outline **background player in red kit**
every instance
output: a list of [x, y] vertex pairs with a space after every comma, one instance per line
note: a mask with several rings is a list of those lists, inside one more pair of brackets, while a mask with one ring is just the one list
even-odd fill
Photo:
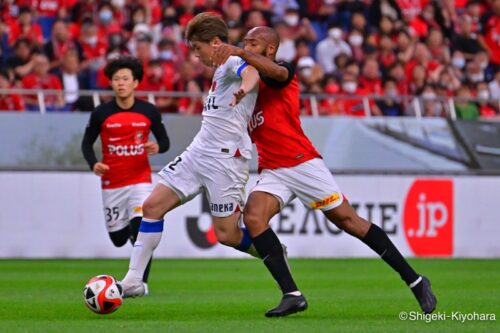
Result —
[[[127, 243], [129, 238], [134, 245], [142, 217], [142, 205], [144, 201], [152, 191], [151, 178], [151, 168], [147, 156], [167, 151], [169, 147], [169, 140], [159, 112], [154, 105], [134, 97], [134, 91], [143, 77], [143, 66], [136, 58], [124, 57], [110, 61], [105, 68], [105, 73], [115, 94], [115, 99], [99, 106], [92, 113], [83, 138], [82, 145], [83, 154], [88, 164], [95, 174], [101, 178], [104, 211], [107, 230], [114, 245], [120, 247]], [[102, 163], [97, 160], [93, 146], [99, 134], [101, 138], [103, 157]], [[143, 276], [143, 283], [147, 282], [151, 260]], [[149, 141], [150, 130], [158, 142]]]
[[301, 129], [299, 102], [300, 89], [292, 65], [285, 63], [274, 63], [275, 55], [279, 45], [279, 37], [273, 29], [266, 27], [256, 27], [248, 32], [244, 40], [245, 47], [242, 49], [226, 44], [219, 46], [213, 58], [215, 66], [222, 63], [231, 55], [239, 56], [258, 70], [261, 78], [256, 106], [249, 129], [259, 155], [259, 180], [251, 192], [244, 210], [244, 221], [251, 235], [254, 246], [283, 292], [283, 298], [278, 306], [266, 312], [266, 317], [284, 316], [307, 309], [307, 301], [298, 289], [287, 266], [282, 248], [278, 238], [268, 224], [271, 218], [276, 214], [289, 202], [297, 197], [306, 205], [314, 209], [321, 209], [327, 218], [339, 228], [358, 238], [382, 257], [401, 277], [411, 289], [425, 314], [435, 310], [436, 299], [431, 289], [429, 280], [417, 274], [406, 261], [382, 229], [358, 216], [344, 196], [318, 153]]

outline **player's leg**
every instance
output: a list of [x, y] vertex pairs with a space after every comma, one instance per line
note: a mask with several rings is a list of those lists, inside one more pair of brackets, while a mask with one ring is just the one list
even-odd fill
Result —
[[136, 241], [133, 248], [128, 271], [125, 277], [121, 282], [123, 290], [124, 297], [142, 296], [144, 293], [144, 287], [142, 281], [146, 268], [152, 256], [154, 250], [158, 245], [161, 239], [164, 224], [163, 217], [166, 213], [176, 207], [181, 202], [179, 197], [174, 190], [162, 183], [158, 183], [143, 204], [143, 216]]
[[109, 189], [102, 190], [103, 210], [107, 230], [112, 243], [117, 247], [121, 247], [127, 243], [130, 236], [129, 224], [127, 212], [127, 199], [129, 195], [129, 191], [127, 187], [121, 187], [123, 188]]
[[143, 203], [143, 217], [139, 228], [139, 232], [132, 252], [128, 271], [122, 282], [124, 297], [142, 296], [144, 292], [142, 281], [146, 268], [154, 250], [160, 242], [164, 223], [163, 218], [166, 213], [181, 204], [190, 200], [200, 192], [201, 186], [192, 170], [191, 166], [196, 164], [196, 159], [192, 158], [189, 151], [186, 151], [162, 169], [159, 174], [161, 178], [159, 182], [155, 187], [152, 192]]
[[417, 297], [422, 308], [426, 312], [432, 312], [435, 307], [435, 298], [428, 288], [421, 288], [429, 282], [417, 274], [403, 257], [382, 229], [360, 217], [344, 197], [329, 170], [321, 159], [313, 159], [295, 168], [291, 168], [291, 179], [295, 179], [294, 188], [294, 193], [307, 205], [313, 208], [322, 210], [326, 217], [339, 228], [362, 241], [383, 258], [394, 270], [398, 272], [404, 281], [410, 286]]
[[231, 158], [221, 159], [210, 157], [199, 156], [199, 162], [201, 165], [198, 170], [199, 176], [205, 188], [207, 197], [210, 207], [214, 229], [217, 239], [221, 244], [232, 247], [242, 252], [258, 257], [258, 255], [252, 243], [250, 235], [247, 229], [240, 226], [241, 216], [241, 212], [245, 203], [245, 188], [248, 177], [248, 160], [241, 158]]
[[[133, 246], [135, 243], [140, 228], [141, 220], [142, 222], [142, 217], [135, 217], [131, 219], [129, 227], [130, 238], [129, 238]], [[151, 258], [147, 266], [143, 276], [143, 282], [146, 283], [148, 282], [149, 274], [151, 267], [152, 262], [152, 258]]]
[[269, 220], [281, 210], [280, 201], [276, 196], [266, 192], [253, 190], [250, 195], [247, 201], [244, 212], [244, 221], [252, 237], [253, 243], [263, 262], [279, 286], [283, 294], [282, 300], [278, 306], [266, 312], [266, 316], [270, 317], [279, 316], [285, 316], [307, 309], [307, 302], [299, 290], [294, 281], [289, 268], [282, 244], [273, 230], [269, 226]]
[[423, 311], [427, 313], [433, 312], [436, 306], [437, 300], [430, 287], [430, 282], [426, 277], [418, 275], [405, 259], [384, 231], [378, 226], [367, 221], [359, 216], [348, 202], [345, 199], [340, 206], [323, 212], [325, 216], [339, 228], [356, 237], [363, 242], [379, 255], [391, 267], [396, 271], [411, 289]]
[[[144, 202], [152, 192], [152, 183], [140, 183], [133, 185], [129, 186], [130, 194], [128, 198], [128, 210], [130, 221], [129, 225], [130, 235], [130, 240], [133, 246], [134, 245], [138, 235], [143, 215], [143, 209], [142, 207]], [[145, 285], [146, 293], [147, 295], [148, 293], [147, 283], [152, 262], [152, 258], [151, 257], [145, 270], [143, 277], [143, 281]]]
[[116, 231], [109, 232], [109, 236], [113, 244], [117, 247], [121, 247], [125, 245], [128, 241], [130, 238], [130, 231], [128, 226]]

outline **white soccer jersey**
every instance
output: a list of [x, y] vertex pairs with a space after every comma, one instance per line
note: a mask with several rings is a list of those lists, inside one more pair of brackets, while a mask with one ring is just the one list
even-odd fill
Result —
[[202, 125], [200, 130], [193, 140], [188, 149], [193, 149], [203, 154], [216, 155], [223, 157], [233, 157], [238, 149], [242, 156], [247, 159], [251, 158], [252, 147], [251, 140], [248, 134], [247, 125], [251, 118], [257, 97], [258, 91], [258, 84], [234, 107], [230, 106], [234, 94], [239, 88], [241, 84], [241, 72], [248, 64], [239, 57], [231, 56], [225, 63], [217, 68], [214, 74], [211, 87], [204, 106]]

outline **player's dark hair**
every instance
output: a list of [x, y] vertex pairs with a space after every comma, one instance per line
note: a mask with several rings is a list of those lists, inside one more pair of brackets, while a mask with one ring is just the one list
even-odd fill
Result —
[[223, 19], [215, 14], [209, 12], [205, 12], [197, 15], [188, 23], [186, 30], [186, 39], [189, 41], [196, 41], [208, 43], [215, 37], [219, 37], [223, 42], [227, 43], [228, 39], [228, 28], [226, 24]]
[[132, 73], [134, 80], [141, 81], [144, 75], [144, 71], [142, 63], [136, 58], [128, 56], [121, 56], [108, 62], [105, 67], [104, 72], [107, 78], [111, 80], [114, 74], [118, 71], [122, 69], [130, 69]]

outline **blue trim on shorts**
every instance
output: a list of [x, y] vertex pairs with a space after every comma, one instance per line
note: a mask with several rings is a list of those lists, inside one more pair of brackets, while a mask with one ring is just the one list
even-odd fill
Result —
[[243, 233], [243, 236], [241, 242], [236, 248], [238, 250], [243, 252], [247, 252], [248, 251], [252, 244], [252, 239], [248, 231], [245, 227], [242, 227], [241, 229]]
[[237, 73], [236, 73], [238, 77], [241, 77], [241, 73], [245, 67], [246, 68], [248, 65], [246, 62], [244, 63], [238, 68]]
[[143, 220], [141, 222], [139, 231], [145, 233], [155, 233], [162, 232], [164, 227], [164, 220], [160, 220], [155, 222], [146, 222]]

